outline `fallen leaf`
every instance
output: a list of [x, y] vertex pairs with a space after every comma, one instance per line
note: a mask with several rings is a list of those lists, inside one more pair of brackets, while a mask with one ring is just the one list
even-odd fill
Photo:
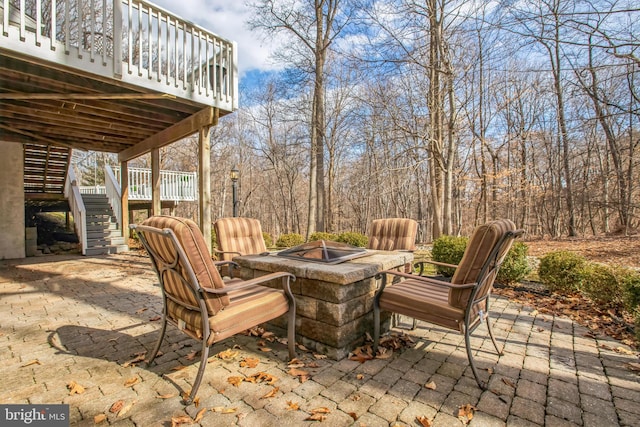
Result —
[[421, 426], [426, 427], [431, 427], [431, 422], [427, 417], [423, 416], [418, 416], [416, 419]]
[[502, 378], [502, 382], [511, 387], [515, 389], [516, 387], [515, 383], [509, 379], [507, 378]]
[[263, 352], [269, 352], [274, 351], [271, 348], [264, 346], [263, 347], [259, 347], [259, 350]]
[[278, 387], [274, 387], [273, 389], [261, 397], [262, 399], [271, 398], [276, 396], [279, 390], [279, 388]]
[[136, 353], [134, 358], [126, 362], [121, 366], [125, 367], [134, 366], [138, 363], [144, 361], [146, 356], [146, 352], [142, 352], [140, 353]]
[[362, 399], [361, 395], [357, 394], [351, 396], [351, 400], [356, 401], [358, 401]]
[[148, 320], [151, 321], [157, 321], [162, 319], [162, 317], [160, 316], [156, 316], [152, 317]]
[[329, 408], [325, 407], [319, 407], [314, 409], [313, 410], [312, 408], [311, 413], [319, 413], [326, 414], [331, 412]]
[[178, 365], [174, 367], [170, 370], [177, 371], [179, 371], [184, 369], [187, 367], [183, 365]]
[[217, 353], [216, 357], [223, 360], [229, 360], [233, 359], [240, 354], [239, 353], [238, 351], [234, 351], [230, 349]]
[[207, 408], [203, 408], [197, 413], [195, 419], [194, 417], [194, 422], [197, 423], [199, 423], [202, 419], [207, 411]]
[[126, 380], [124, 384], [125, 387], [131, 387], [136, 384], [139, 383], [139, 377], [135, 376], [137, 377], [133, 377]]
[[260, 362], [260, 360], [256, 358], [244, 358], [240, 363], [241, 368], [242, 367], [246, 367], [253, 368], [257, 367]]
[[256, 382], [266, 382], [270, 385], [274, 383], [278, 380], [278, 378], [273, 376], [270, 374], [263, 372], [259, 372], [257, 373], [252, 375], [245, 378], [245, 381]]
[[198, 352], [199, 351], [195, 351], [188, 353], [185, 357], [186, 359], [190, 361], [196, 359]]
[[309, 373], [306, 371], [301, 370], [296, 368], [291, 368], [288, 372], [290, 375], [298, 377], [301, 383], [303, 383], [309, 379]]
[[235, 386], [235, 387], [239, 387], [239, 386], [244, 380], [244, 378], [236, 376], [232, 376], [227, 378], [227, 382]]
[[125, 415], [125, 414], [129, 412], [129, 411], [137, 401], [133, 400], [125, 406], [118, 412], [117, 416], [120, 417]]
[[428, 382], [430, 383], [425, 384], [425, 388], [432, 390], [436, 390], [436, 386], [437, 388], [435, 381]]
[[313, 356], [314, 358], [319, 360], [323, 359], [327, 359], [328, 357], [327, 355], [319, 354], [315, 354], [314, 352]]
[[327, 418], [325, 415], [319, 413], [315, 413], [311, 415], [304, 419], [306, 421], [318, 421], [322, 422], [323, 421]]
[[299, 410], [299, 404], [296, 402], [291, 401], [287, 401], [287, 410]]
[[305, 347], [305, 346], [301, 344], [297, 344], [298, 349], [302, 350], [300, 351], [308, 352], [309, 350], [309, 349]]
[[188, 415], [184, 415], [182, 416], [172, 417], [171, 422], [171, 426], [174, 427], [178, 426], [182, 424], [192, 424], [193, 420]]
[[193, 403], [195, 408], [198, 408], [200, 404], [200, 398], [199, 396], [195, 398], [192, 403]]
[[124, 405], [124, 400], [119, 400], [115, 402], [114, 402], [111, 407], [110, 406], [109, 412], [114, 413], [116, 413], [120, 411]]
[[99, 414], [95, 416], [94, 417], [94, 424], [98, 424], [104, 422], [107, 418], [106, 414]]
[[211, 410], [212, 412], [223, 413], [223, 414], [234, 413], [237, 411], [237, 408], [218, 407], [215, 407], [211, 408]]
[[474, 416], [474, 411], [478, 409], [474, 406], [470, 404], [467, 404], [460, 407], [459, 406], [458, 417], [461, 418], [466, 418], [467, 423], [472, 420]]
[[156, 396], [156, 398], [161, 399], [167, 399], [171, 398], [175, 396], [175, 394], [162, 394], [164, 395], [160, 395]]
[[265, 332], [260, 336], [264, 339], [268, 339], [266, 340], [271, 341], [275, 340], [275, 334], [272, 332]]
[[640, 363], [632, 362], [631, 362], [627, 364], [628, 369], [632, 371], [639, 372], [640, 372]]
[[135, 314], [140, 314], [148, 310], [148, 308], [143, 308], [136, 310]]
[[349, 412], [348, 415], [350, 415], [354, 421], [358, 419], [358, 415], [354, 412]]
[[84, 387], [74, 381], [70, 381], [67, 385], [67, 387], [69, 390], [69, 395], [80, 394], [84, 393], [85, 389]]
[[366, 377], [362, 374], [357, 374], [356, 377], [356, 379], [361, 380], [362, 380]]

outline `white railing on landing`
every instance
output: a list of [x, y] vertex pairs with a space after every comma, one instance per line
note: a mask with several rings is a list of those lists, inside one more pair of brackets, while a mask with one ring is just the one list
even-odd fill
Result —
[[73, 215], [75, 230], [81, 244], [82, 255], [86, 255], [87, 243], [86, 220], [86, 211], [81, 194], [73, 168], [69, 168], [64, 193], [67, 199]]
[[[195, 172], [164, 171], [160, 171], [160, 200], [165, 201], [197, 201], [197, 176]], [[151, 169], [141, 168], [128, 168], [129, 182], [129, 200], [152, 200], [152, 173]], [[120, 177], [120, 167], [114, 167], [113, 172], [119, 184], [121, 182]]]
[[[197, 193], [196, 182], [197, 176], [195, 172], [160, 171], [160, 201], [197, 201]], [[129, 168], [129, 200], [137, 200], [148, 201], [152, 200], [151, 170], [143, 168]], [[115, 197], [120, 201], [120, 167], [115, 167], [112, 169], [107, 165], [105, 168], [105, 186], [79, 186], [81, 194], [106, 194], [109, 198]]]
[[118, 229], [122, 231], [122, 211], [121, 190], [121, 186], [113, 171], [109, 165], [105, 165], [105, 192], [114, 215], [117, 221]]
[[[238, 104], [237, 45], [144, 0], [66, 0], [48, 1], [36, 0], [15, 2], [7, 0], [0, 0], [0, 46], [17, 54], [74, 68], [156, 91], [229, 111], [236, 111]], [[177, 2], [176, 7], [184, 6]]]

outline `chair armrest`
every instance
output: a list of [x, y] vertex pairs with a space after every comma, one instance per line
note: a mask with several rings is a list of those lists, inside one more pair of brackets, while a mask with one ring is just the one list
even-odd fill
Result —
[[476, 282], [465, 284], [452, 284], [449, 282], [422, 276], [418, 276], [413, 274], [401, 272], [393, 270], [383, 270], [377, 274], [375, 279], [382, 278], [382, 282], [380, 287], [376, 293], [380, 293], [387, 286], [387, 276], [392, 275], [414, 280], [415, 281], [422, 282], [426, 285], [431, 285], [445, 287], [451, 289], [470, 289], [476, 286]]
[[239, 252], [231, 251], [222, 251], [215, 249], [214, 249], [211, 251], [215, 254], [225, 255], [226, 254], [231, 254], [239, 256], [243, 255]]
[[431, 264], [444, 267], [455, 268], [453, 269], [457, 268], [458, 265], [456, 264], [452, 264], [441, 262], [430, 260], [423, 260], [415, 263], [416, 264], [423, 264], [428, 263], [426, 264]]
[[228, 285], [223, 288], [216, 289], [212, 288], [201, 288], [204, 292], [208, 293], [217, 294], [225, 294], [231, 291], [240, 289], [269, 281], [275, 279], [283, 277], [287, 277], [289, 280], [286, 281], [285, 287], [285, 291], [290, 292], [290, 287], [289, 282], [291, 279], [295, 281], [296, 280], [296, 276], [290, 273], [282, 272], [275, 272], [249, 280], [243, 281], [239, 283], [233, 283]]
[[445, 267], [455, 269], [456, 269], [458, 265], [441, 262], [429, 260], [421, 260], [423, 261], [418, 261], [414, 263], [414, 266], [419, 266], [419, 270], [418, 275], [422, 275], [424, 271], [425, 264], [430, 264], [442, 267]]
[[236, 262], [228, 260], [213, 260], [214, 265], [219, 266], [229, 265], [231, 267], [235, 268], [239, 268], [239, 266]]

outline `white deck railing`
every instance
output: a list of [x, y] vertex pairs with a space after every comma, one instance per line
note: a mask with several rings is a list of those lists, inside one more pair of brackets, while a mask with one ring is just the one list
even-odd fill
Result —
[[[197, 176], [195, 172], [160, 171], [160, 201], [197, 201], [197, 191], [196, 182]], [[151, 169], [139, 168], [129, 168], [129, 200], [137, 200], [148, 201], [152, 200], [152, 176]], [[109, 166], [106, 166], [105, 180], [107, 181], [107, 186], [85, 186], [79, 187], [82, 194], [105, 194], [117, 198], [119, 204], [120, 196], [120, 167], [114, 167], [112, 171]], [[114, 189], [108, 188], [117, 186], [117, 195]]]
[[143, 0], [19, 0], [19, 6], [8, 0], [0, 0], [0, 45], [2, 49], [12, 50], [20, 54], [74, 68], [135, 85], [230, 111], [236, 110], [238, 101], [237, 50], [235, 42], [224, 39], [161, 8]]
[[81, 245], [82, 254], [86, 256], [87, 242], [86, 219], [86, 210], [82, 199], [81, 194], [73, 168], [69, 168], [64, 192], [65, 196], [68, 200], [69, 204], [74, 220], [74, 226]]

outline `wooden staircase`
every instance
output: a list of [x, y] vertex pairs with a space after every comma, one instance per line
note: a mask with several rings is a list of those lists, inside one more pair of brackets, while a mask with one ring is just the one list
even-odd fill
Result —
[[102, 194], [83, 194], [82, 198], [86, 211], [86, 221], [87, 243], [85, 254], [88, 256], [106, 254], [110, 254], [127, 251], [128, 247], [122, 235], [122, 231], [118, 228], [117, 221], [115, 217], [106, 195]]

